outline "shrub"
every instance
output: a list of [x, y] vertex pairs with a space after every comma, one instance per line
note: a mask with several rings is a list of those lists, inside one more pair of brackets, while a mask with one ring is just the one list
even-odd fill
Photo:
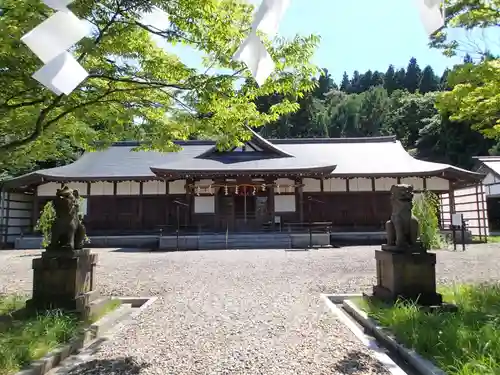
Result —
[[439, 200], [436, 194], [429, 191], [425, 191], [420, 194], [414, 199], [413, 210], [413, 215], [418, 219], [419, 223], [420, 239], [427, 250], [428, 249], [433, 249], [442, 248], [444, 243], [439, 226], [438, 214]]

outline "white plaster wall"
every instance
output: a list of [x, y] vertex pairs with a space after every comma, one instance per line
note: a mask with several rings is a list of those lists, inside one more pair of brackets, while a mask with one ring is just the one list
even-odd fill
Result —
[[211, 179], [203, 179], [199, 181], [197, 181], [195, 182], [195, 186], [203, 186], [208, 188], [208, 186], [213, 184], [215, 182]]
[[[486, 195], [484, 192], [482, 197], [480, 190], [477, 197], [476, 195], [476, 189], [475, 186], [454, 190], [455, 212], [461, 214], [468, 223], [469, 229], [474, 236], [485, 236], [489, 235], [486, 200]], [[451, 223], [450, 220], [450, 212], [451, 208], [449, 204], [450, 201], [449, 194], [445, 193], [440, 196], [442, 214], [445, 220], [443, 224], [447, 229]]]
[[[30, 231], [32, 223], [31, 223], [33, 203], [33, 195], [31, 195], [20, 193], [4, 193], [3, 205], [4, 209], [2, 212], [3, 216], [0, 221], [4, 225], [8, 225], [5, 241], [10, 243], [15, 241], [23, 233]], [[8, 198], [10, 198], [11, 202], [7, 202]], [[7, 213], [7, 207], [9, 208]]]
[[135, 181], [125, 181], [121, 182], [117, 182], [117, 195], [139, 195], [140, 193], [140, 183]]
[[323, 182], [323, 188], [325, 192], [345, 192], [347, 189], [347, 182], [345, 179], [337, 178], [333, 178], [329, 179], [325, 179]]
[[426, 179], [426, 186], [427, 190], [434, 191], [445, 191], [449, 190], [449, 181], [445, 179], [437, 177], [431, 177]]
[[60, 183], [49, 182], [38, 186], [37, 188], [37, 192], [38, 196], [49, 196], [51, 197], [56, 195], [56, 193], [57, 189], [61, 187]]
[[391, 187], [396, 184], [397, 184], [397, 178], [389, 178], [383, 177], [385, 178], [376, 178], [375, 181], [375, 190], [378, 191], [390, 191]]
[[113, 183], [111, 182], [94, 182], [92, 183], [91, 184], [90, 195], [113, 195], [114, 193]]
[[295, 195], [275, 195], [274, 197], [275, 213], [291, 212], [295, 212], [296, 210], [296, 204]]
[[364, 191], [372, 191], [372, 180], [369, 178], [353, 178], [348, 180], [349, 186], [349, 191], [353, 192]]
[[195, 196], [194, 199], [194, 212], [197, 213], [215, 213], [215, 197], [213, 196]]
[[[280, 178], [275, 181], [275, 185], [274, 189], [275, 193], [279, 193], [277, 194], [288, 192], [294, 192], [293, 188], [292, 187], [292, 191], [289, 186], [294, 186], [296, 181], [289, 179], [284, 178]], [[281, 185], [279, 187], [279, 189], [277, 185]]]
[[414, 189], [415, 190], [419, 191], [424, 189], [424, 179], [419, 177], [404, 177], [406, 178], [401, 178], [401, 183], [404, 184], [412, 185]]
[[164, 181], [147, 181], [143, 182], [143, 194], [146, 195], [162, 195], [166, 194], [166, 182]]
[[177, 180], [173, 181], [170, 181], [169, 184], [169, 194], [184, 194], [186, 193], [186, 189], [185, 184], [186, 186], [186, 180]]
[[321, 183], [319, 179], [304, 178], [303, 181], [304, 186], [303, 187], [303, 192], [320, 192], [321, 190]]

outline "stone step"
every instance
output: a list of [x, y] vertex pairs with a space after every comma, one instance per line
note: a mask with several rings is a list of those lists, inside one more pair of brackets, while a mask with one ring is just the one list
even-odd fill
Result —
[[94, 338], [100, 336], [114, 326], [120, 321], [130, 315], [132, 311], [132, 304], [122, 304], [115, 310], [111, 312], [94, 323], [90, 327], [91, 337]]

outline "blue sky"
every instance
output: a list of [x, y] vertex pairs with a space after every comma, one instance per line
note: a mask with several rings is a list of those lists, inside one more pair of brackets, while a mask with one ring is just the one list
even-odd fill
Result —
[[[447, 58], [440, 51], [428, 48], [428, 37], [420, 21], [418, 11], [413, 0], [291, 0], [291, 4], [287, 11], [281, 24], [279, 34], [289, 38], [297, 34], [317, 34], [321, 36], [321, 42], [313, 60], [320, 67], [327, 68], [336, 82], [340, 81], [344, 70], [351, 76], [353, 71], [357, 70], [362, 73], [369, 69], [385, 72], [391, 63], [397, 68], [406, 67], [410, 58], [415, 57], [422, 68], [427, 65], [431, 65], [437, 74], [441, 74], [446, 67], [450, 67], [461, 61], [461, 57]], [[183, 61], [192, 66], [200, 65], [200, 54], [185, 47], [177, 47], [168, 46], [167, 49], [176, 51]], [[452, 31], [452, 36], [459, 36], [458, 31]], [[465, 41], [466, 34], [461, 34], [460, 39]], [[473, 35], [475, 40], [482, 35]], [[250, 0], [254, 3], [259, 3], [259, 0]]]

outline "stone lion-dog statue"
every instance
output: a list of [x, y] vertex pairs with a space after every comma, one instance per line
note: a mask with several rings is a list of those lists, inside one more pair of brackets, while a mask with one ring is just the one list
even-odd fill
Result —
[[51, 232], [51, 241], [47, 249], [49, 251], [68, 251], [83, 249], [85, 238], [85, 228], [82, 223], [79, 213], [79, 194], [77, 190], [71, 189], [65, 185], [56, 191], [56, 197], [53, 201], [55, 213], [55, 219], [52, 225]]
[[406, 248], [416, 246], [418, 245], [419, 227], [418, 219], [412, 214], [414, 192], [413, 194], [413, 186], [405, 184], [398, 184], [392, 186], [390, 191], [391, 195], [391, 199], [392, 213], [390, 219], [386, 223], [387, 245], [390, 246], [394, 246], [397, 248]]

